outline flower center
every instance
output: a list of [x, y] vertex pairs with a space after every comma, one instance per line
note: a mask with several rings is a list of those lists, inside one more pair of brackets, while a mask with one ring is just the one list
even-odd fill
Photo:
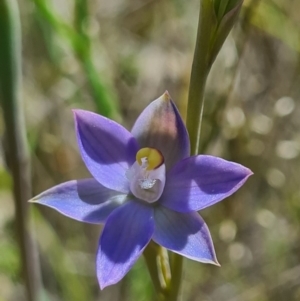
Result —
[[143, 178], [139, 179], [139, 184], [142, 189], [151, 189], [155, 184], [157, 180], [158, 179], [152, 179], [151, 176], [151, 171], [157, 168], [163, 164], [164, 160], [164, 159], [162, 155], [158, 150], [151, 148], [142, 148], [137, 152], [136, 156], [136, 160], [140, 166], [141, 168], [142, 174], [144, 175]]
[[165, 183], [165, 171], [164, 158], [160, 151], [156, 149], [152, 148], [142, 148], [137, 152], [136, 157], [136, 162], [132, 166], [127, 173], [127, 178], [129, 179], [131, 192], [138, 198], [151, 203], [157, 201], [162, 194]]

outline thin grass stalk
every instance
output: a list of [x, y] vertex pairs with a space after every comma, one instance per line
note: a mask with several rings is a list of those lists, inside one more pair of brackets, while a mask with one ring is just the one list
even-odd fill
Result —
[[207, 77], [210, 69], [209, 62], [209, 56], [211, 33], [215, 28], [215, 22], [213, 13], [213, 4], [211, 0], [200, 0], [200, 6], [198, 26], [196, 42], [192, 67], [188, 100], [187, 121], [186, 121], [191, 143], [191, 155], [196, 155], [198, 152], [200, 137], [200, 132], [204, 107], [204, 93]]
[[41, 285], [37, 252], [29, 233], [29, 213], [27, 200], [31, 199], [31, 190], [30, 161], [27, 147], [26, 134], [21, 93], [22, 70], [21, 69], [21, 30], [18, 5], [16, 0], [0, 0], [0, 100], [3, 110], [5, 129], [4, 146], [6, 157], [6, 162], [13, 180], [13, 190], [15, 206], [15, 216], [16, 228], [21, 257], [22, 271], [27, 293], [27, 300], [32, 301], [36, 301], [40, 300], [39, 296]]

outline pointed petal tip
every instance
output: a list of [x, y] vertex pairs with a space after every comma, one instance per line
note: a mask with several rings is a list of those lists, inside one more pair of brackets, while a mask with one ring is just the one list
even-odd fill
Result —
[[75, 116], [79, 110], [80, 112], [80, 109], [71, 109], [71, 111], [72, 111]]
[[102, 290], [107, 286], [103, 285], [102, 285], [99, 283], [100, 290]]
[[218, 267], [221, 267], [221, 265], [216, 258], [215, 259], [212, 263], [214, 265]]
[[221, 267], [220, 263], [219, 263], [214, 250], [213, 251], [212, 258], [210, 259], [207, 258], [207, 259], [200, 260], [192, 258], [190, 259], [195, 260], [201, 263], [215, 265], [213, 266]]
[[248, 169], [250, 168], [244, 167], [246, 171], [246, 175], [247, 173], [246, 178], [247, 180], [250, 176], [254, 175], [254, 171], [253, 173], [252, 170]]
[[98, 275], [98, 281], [100, 289], [101, 290], [102, 290], [109, 286], [116, 284], [118, 282], [110, 281], [112, 279], [107, 278], [109, 279], [101, 279], [104, 278], [100, 276], [102, 275]]
[[78, 109], [72, 109], [73, 116], [75, 124], [75, 128], [76, 127], [78, 120], [77, 120], [79, 115], [82, 110]]
[[167, 101], [171, 101], [171, 97], [168, 91], [166, 90], [162, 96], [163, 100]]
[[100, 290], [102, 290], [106, 288], [108, 286], [113, 285], [106, 282], [99, 280], [99, 284]]
[[86, 110], [80, 109], [74, 108], [76, 109], [72, 109], [70, 110], [74, 113], [72, 114], [77, 117], [78, 116], [82, 115], [84, 116], [86, 114], [95, 115], [99, 115], [94, 112]]
[[100, 289], [100, 290], [104, 290], [106, 287], [114, 285], [118, 283], [118, 282], [122, 280], [122, 278], [120, 279], [116, 278], [112, 273], [108, 273], [106, 276], [105, 272], [99, 269], [97, 269], [97, 265], [96, 263], [97, 276], [98, 282]]
[[122, 280], [116, 281], [112, 281], [112, 279], [108, 279], [106, 280], [99, 278], [98, 281], [100, 289], [100, 290], [104, 290], [106, 287], [111, 286], [116, 284], [120, 281]]
[[191, 260], [197, 261], [197, 262], [205, 264], [209, 264], [219, 267], [221, 267], [221, 265], [218, 261], [218, 259], [217, 259], [215, 254], [213, 254], [213, 258], [210, 259], [206, 258], [199, 259], [199, 258], [192, 257], [184, 255], [182, 255], [182, 254], [178, 252], [173, 250], [173, 252], [174, 252], [182, 256]]
[[72, 112], [74, 117], [75, 117], [76, 120], [76, 117], [80, 115], [80, 114], [86, 112], [91, 113], [93, 112], [89, 112], [85, 110], [79, 109], [71, 109]]
[[30, 203], [38, 203], [40, 199], [39, 195], [40, 197], [40, 194], [37, 195], [33, 197], [29, 200], [27, 201]]
[[195, 259], [198, 261], [205, 264], [209, 264], [219, 267], [221, 267], [220, 263], [219, 263], [217, 258], [216, 255], [214, 248], [213, 250], [211, 259], [207, 259], [209, 258], [203, 260], [199, 260]]

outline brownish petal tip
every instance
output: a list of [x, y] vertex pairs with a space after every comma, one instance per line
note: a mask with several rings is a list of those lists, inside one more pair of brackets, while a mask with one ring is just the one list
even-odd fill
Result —
[[171, 99], [171, 97], [168, 91], [166, 90], [162, 96], [165, 101], [170, 101]]

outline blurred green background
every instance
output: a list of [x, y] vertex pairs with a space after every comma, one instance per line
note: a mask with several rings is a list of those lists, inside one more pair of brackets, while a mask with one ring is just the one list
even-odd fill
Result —
[[[300, 192], [299, 188], [300, 154], [300, 2], [296, 0], [245, 0], [240, 18], [223, 47], [213, 67], [208, 81], [201, 141], [207, 153], [238, 162], [250, 168], [255, 173], [241, 190], [221, 203], [201, 212], [211, 230], [221, 268], [185, 260], [183, 282], [182, 301], [259, 301], [300, 300]], [[168, 90], [185, 117], [188, 87], [198, 20], [199, 0], [19, 0], [21, 14], [23, 53], [23, 94], [32, 163], [34, 194], [67, 180], [89, 176], [79, 155], [76, 143], [71, 108], [82, 108], [98, 112], [116, 120], [130, 129], [137, 116], [149, 102]], [[94, 261], [100, 227], [80, 223], [64, 217], [51, 209], [32, 206], [32, 228], [39, 250], [46, 300], [80, 301], [85, 300], [128, 300], [150, 301], [153, 296], [151, 283], [143, 259], [138, 262], [124, 281], [103, 291], [99, 290], [95, 272]], [[3, 152], [0, 147], [0, 301], [24, 301], [24, 289], [19, 273], [20, 267], [19, 252], [14, 233], [14, 210], [11, 191], [11, 179], [5, 168]], [[0, 135], [4, 131], [2, 110], [0, 112]]]

